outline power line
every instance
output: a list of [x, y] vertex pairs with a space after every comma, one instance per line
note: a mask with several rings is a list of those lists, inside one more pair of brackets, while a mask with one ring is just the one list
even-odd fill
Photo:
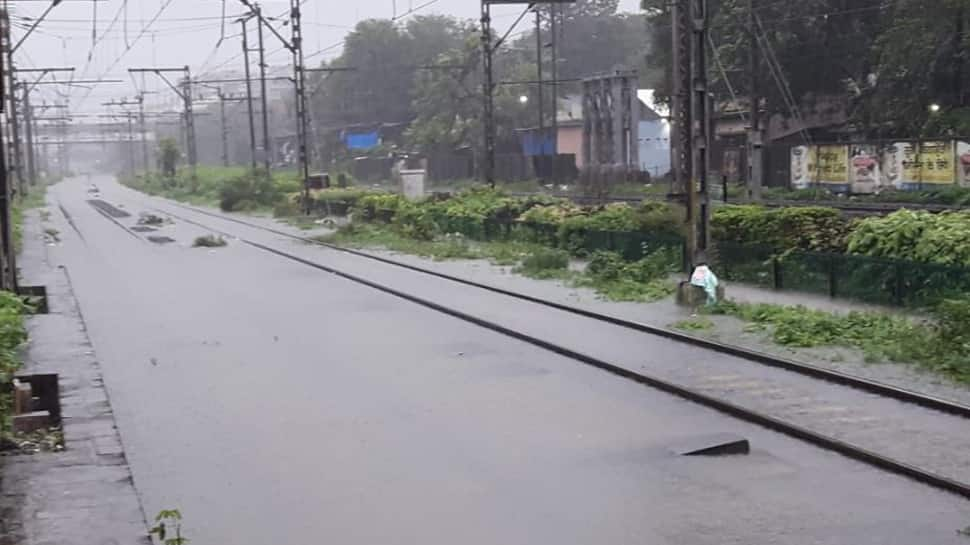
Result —
[[[166, 9], [172, 4], [173, 0], [165, 0], [153, 17], [143, 27], [132, 43], [128, 45], [125, 49], [109, 66], [97, 79], [101, 79], [117, 65], [121, 60], [140, 40], [148, 30], [157, 20]], [[90, 94], [90, 89], [80, 101], [82, 104]]]

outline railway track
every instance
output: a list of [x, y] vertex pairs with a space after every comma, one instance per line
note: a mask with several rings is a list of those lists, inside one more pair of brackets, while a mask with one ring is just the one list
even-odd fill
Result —
[[[229, 216], [169, 202], [165, 208], [152, 208], [182, 221], [233, 238], [262, 251], [356, 282], [653, 388], [658, 389], [892, 472], [970, 499], [970, 464], [965, 455], [970, 444], [970, 407], [915, 392], [773, 356], [566, 305], [448, 275], [355, 250], [337, 247]], [[595, 337], [600, 330], [607, 347], [611, 336], [638, 335], [681, 345], [685, 360], [693, 358], [686, 351], [730, 358], [729, 362], [699, 358], [700, 363], [686, 367], [644, 370], [599, 354], [595, 355], [511, 321], [463, 309], [476, 308], [469, 297], [479, 297], [484, 291], [551, 311], [565, 312], [587, 322], [584, 326]], [[380, 263], [400, 272], [375, 274], [373, 267], [365, 267], [368, 273], [352, 272], [352, 267], [306, 255], [306, 243], [298, 251], [279, 248], [276, 237], [322, 246], [354, 259]], [[424, 277], [432, 276], [469, 291], [461, 295], [437, 294], [445, 290], [440, 282], [424, 291], [395, 287], [401, 271]], [[254, 230], [249, 236], [225, 225], [216, 227], [213, 220]], [[272, 235], [272, 241], [259, 237], [257, 233]], [[184, 211], [175, 214], [171, 207]]]

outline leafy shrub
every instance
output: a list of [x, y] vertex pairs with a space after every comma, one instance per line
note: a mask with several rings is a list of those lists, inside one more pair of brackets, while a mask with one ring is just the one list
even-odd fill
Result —
[[560, 276], [567, 271], [569, 263], [569, 255], [565, 252], [561, 250], [551, 249], [538, 249], [523, 259], [521, 265], [517, 268], [517, 272], [535, 278], [551, 278]]
[[521, 221], [530, 223], [559, 225], [567, 218], [585, 214], [585, 211], [580, 207], [567, 201], [554, 204], [534, 206], [521, 214], [518, 219]]
[[430, 207], [415, 203], [404, 201], [400, 204], [394, 217], [393, 224], [398, 231], [403, 236], [419, 240], [433, 240], [436, 234], [440, 232], [438, 226], [434, 220], [433, 211]]
[[20, 366], [18, 350], [27, 339], [27, 333], [24, 323], [24, 316], [29, 310], [28, 306], [15, 294], [6, 291], [0, 293], [0, 386], [0, 434], [6, 430], [12, 402], [6, 387], [11, 381], [16, 371]]
[[918, 364], [961, 382], [970, 382], [970, 363], [967, 359], [970, 336], [970, 301], [965, 299], [946, 302], [937, 309], [935, 323], [925, 324], [902, 316], [873, 312], [851, 312], [844, 315], [809, 309], [799, 306], [794, 307], [766, 304], [750, 304], [722, 301], [709, 311], [714, 313], [731, 315], [752, 323], [751, 327], [768, 331], [776, 343], [787, 346], [810, 347], [829, 345], [852, 347], [862, 350], [869, 361], [892, 361]]
[[840, 252], [844, 250], [846, 237], [852, 225], [843, 218], [837, 209], [821, 207], [795, 207], [771, 209], [752, 205], [719, 207], [711, 217], [712, 237], [718, 241], [745, 244], [768, 246], [780, 251], [799, 250], [830, 252]]
[[364, 221], [377, 221], [388, 222], [392, 220], [397, 210], [406, 200], [402, 195], [390, 193], [369, 193], [358, 198], [353, 208], [353, 210], [358, 218]]
[[[936, 328], [941, 343], [957, 354], [970, 354], [970, 296], [957, 299], [948, 299], [941, 302], [937, 307], [935, 311], [937, 322]], [[967, 366], [970, 372], [970, 362], [965, 362]]]
[[586, 278], [579, 281], [579, 285], [594, 288], [608, 299], [616, 301], [653, 301], [673, 294], [674, 288], [667, 280], [668, 276], [679, 269], [679, 260], [676, 250], [661, 248], [639, 260], [631, 262], [625, 261], [621, 255], [615, 252], [603, 251], [594, 252], [587, 267]]
[[627, 263], [620, 254], [614, 252], [601, 250], [593, 253], [587, 267], [587, 273], [592, 276], [604, 280], [615, 280], [622, 276]]
[[862, 220], [848, 238], [848, 252], [877, 257], [950, 265], [970, 266], [970, 213], [964, 212], [934, 214], [923, 211], [901, 210], [884, 217], [873, 217]]
[[273, 206], [280, 199], [280, 194], [272, 179], [258, 173], [251, 172], [230, 179], [220, 188], [219, 193], [220, 208], [224, 211], [241, 211], [266, 206]]

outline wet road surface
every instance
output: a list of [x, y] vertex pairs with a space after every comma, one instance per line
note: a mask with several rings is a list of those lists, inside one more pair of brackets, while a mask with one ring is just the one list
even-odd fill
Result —
[[[68, 266], [105, 379], [140, 496], [149, 514], [167, 506], [181, 508], [194, 543], [615, 543], [900, 543], [965, 543], [955, 530], [970, 524], [967, 502], [727, 417], [402, 300], [232, 241], [222, 249], [190, 248], [192, 240], [206, 231], [179, 221], [154, 233], [133, 232], [138, 215], [159, 202], [98, 179], [102, 199], [132, 215], [111, 219], [90, 204], [85, 180], [74, 179], [50, 188], [51, 201], [69, 213], [77, 231], [55, 213], [63, 241], [49, 249], [52, 261]], [[684, 438], [727, 431], [750, 438], [754, 451], [747, 457], [685, 459], [670, 450]], [[146, 236], [169, 236], [171, 243], [148, 243]]]

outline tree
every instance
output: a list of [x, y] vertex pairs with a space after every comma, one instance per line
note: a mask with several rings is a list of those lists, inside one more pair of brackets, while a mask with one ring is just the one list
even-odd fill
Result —
[[158, 152], [162, 173], [165, 177], [172, 178], [176, 175], [176, 165], [180, 154], [177, 142], [172, 138], [164, 138], [159, 141], [159, 148]]
[[[913, 0], [900, 0], [884, 14], [885, 20], [882, 30], [873, 45], [873, 69], [862, 91], [858, 117], [883, 136], [930, 136], [970, 134], [970, 98], [967, 63], [970, 52], [970, 6], [966, 0], [940, 0], [930, 3]], [[939, 112], [931, 112], [930, 105], [939, 105]]]
[[468, 24], [446, 15], [416, 16], [402, 26], [389, 20], [373, 19], [360, 22], [347, 37], [342, 54], [324, 67], [348, 67], [351, 71], [333, 73], [318, 82], [319, 92], [314, 94], [316, 115], [330, 125], [393, 123], [407, 123], [415, 116], [410, 104], [411, 89], [416, 72], [425, 70], [440, 54], [460, 46], [471, 31]]

